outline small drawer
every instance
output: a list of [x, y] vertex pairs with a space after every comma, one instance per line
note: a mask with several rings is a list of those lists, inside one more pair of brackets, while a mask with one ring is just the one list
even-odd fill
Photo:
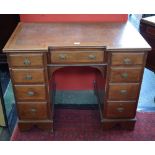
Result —
[[115, 101], [116, 100], [124, 101], [131, 100], [136, 100], [138, 96], [139, 90], [139, 84], [110, 84], [109, 86], [109, 90], [108, 99], [111, 100]]
[[34, 54], [28, 53], [30, 54], [26, 53], [28, 54], [9, 54], [9, 58], [8, 61], [9, 59], [9, 64], [13, 67], [31, 67], [35, 66], [35, 67], [39, 66], [43, 66], [43, 55], [42, 53]]
[[61, 64], [68, 63], [103, 63], [104, 59], [104, 51], [102, 50], [94, 50], [96, 51], [88, 50], [90, 51], [84, 50], [73, 50], [69, 51], [65, 50], [55, 50], [57, 51], [52, 51], [51, 54], [51, 63], [57, 63]]
[[110, 82], [139, 82], [141, 78], [142, 70], [142, 68], [124, 68], [112, 67], [111, 69], [110, 78]]
[[144, 53], [112, 53], [111, 64], [114, 65], [142, 65], [144, 60]]
[[106, 117], [111, 118], [134, 118], [136, 113], [136, 106], [135, 102], [108, 102], [106, 113]]
[[19, 117], [19, 119], [26, 120], [38, 120], [47, 119], [48, 117], [47, 107], [47, 103], [45, 102], [38, 103], [37, 101], [37, 103], [29, 102], [28, 103], [26, 102], [22, 103], [18, 102], [17, 105]]
[[46, 100], [46, 89], [45, 85], [14, 85], [15, 93], [17, 101], [32, 100], [32, 101], [37, 100]]
[[12, 73], [12, 79], [14, 83], [41, 83], [45, 82], [44, 69], [12, 69], [11, 72], [12, 70], [11, 75]]

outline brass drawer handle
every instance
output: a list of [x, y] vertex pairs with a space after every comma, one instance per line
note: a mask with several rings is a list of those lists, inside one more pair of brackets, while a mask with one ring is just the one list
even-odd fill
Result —
[[32, 80], [32, 76], [30, 75], [26, 75], [25, 78], [25, 80]]
[[31, 61], [27, 58], [25, 58], [24, 61], [24, 65], [30, 65], [31, 63]]
[[28, 90], [27, 95], [31, 97], [32, 95], [33, 97], [35, 93], [33, 91], [29, 91]]
[[34, 108], [32, 108], [28, 111], [32, 112], [36, 112], [38, 110]]
[[96, 59], [96, 56], [94, 55], [88, 55], [88, 58], [91, 59]]
[[122, 112], [124, 111], [124, 108], [120, 107], [118, 109], [117, 107], [117, 111], [121, 113]]
[[123, 78], [128, 78], [128, 73], [122, 73], [121, 76]]
[[121, 95], [126, 94], [127, 94], [127, 90], [120, 90], [120, 94], [123, 94]]
[[132, 63], [131, 59], [127, 58], [124, 58], [123, 62], [124, 60], [124, 64], [132, 64]]
[[61, 60], [65, 60], [67, 57], [68, 56], [64, 54], [60, 54], [59, 57]]

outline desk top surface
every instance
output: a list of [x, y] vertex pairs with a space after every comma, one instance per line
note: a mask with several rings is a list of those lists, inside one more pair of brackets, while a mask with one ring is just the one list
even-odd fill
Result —
[[128, 22], [126, 23], [19, 23], [17, 27], [7, 43], [3, 50], [5, 52], [10, 52], [19, 51], [21, 52], [25, 50], [38, 50], [47, 51], [49, 47], [76, 47], [96, 47], [101, 48], [105, 47], [108, 50], [145, 50], [149, 50], [151, 49], [147, 42], [143, 38], [135, 28]]

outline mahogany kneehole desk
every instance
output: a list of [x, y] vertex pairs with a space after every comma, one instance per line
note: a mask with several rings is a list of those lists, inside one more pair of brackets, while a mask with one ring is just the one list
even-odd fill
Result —
[[54, 109], [53, 102], [55, 87], [54, 81], [52, 81], [52, 99], [50, 96], [49, 80], [55, 71], [61, 68], [69, 66], [89, 66], [97, 69], [98, 73], [95, 80], [95, 93], [98, 98], [101, 120], [104, 129], [109, 129], [118, 124], [127, 129], [133, 129], [136, 120], [135, 118], [137, 105], [142, 79], [145, 64], [147, 56], [147, 52], [152, 49], [147, 43], [128, 21], [127, 23], [19, 23], [17, 27], [9, 40], [3, 50], [7, 55], [16, 102], [19, 120], [18, 121], [19, 128], [22, 130], [26, 130], [36, 125], [40, 128], [53, 130], [53, 113]]

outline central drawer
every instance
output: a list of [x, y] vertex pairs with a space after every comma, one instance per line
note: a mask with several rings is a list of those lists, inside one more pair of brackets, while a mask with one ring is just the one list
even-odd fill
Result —
[[110, 84], [109, 86], [109, 90], [108, 99], [111, 100], [118, 100], [123, 101], [132, 100], [136, 100], [138, 96], [139, 88], [139, 84]]
[[28, 100], [32, 101], [37, 100], [46, 100], [46, 92], [45, 85], [14, 85], [15, 92], [17, 101], [21, 101]]
[[15, 84], [18, 83], [41, 83], [45, 82], [44, 71], [43, 67], [42, 69], [12, 69], [11, 75], [12, 73], [12, 78]]
[[53, 50], [51, 53], [51, 63], [58, 63], [62, 64], [67, 63], [103, 63], [104, 61], [104, 53], [103, 49], [87, 50], [78, 50], [74, 49], [72, 50]]

